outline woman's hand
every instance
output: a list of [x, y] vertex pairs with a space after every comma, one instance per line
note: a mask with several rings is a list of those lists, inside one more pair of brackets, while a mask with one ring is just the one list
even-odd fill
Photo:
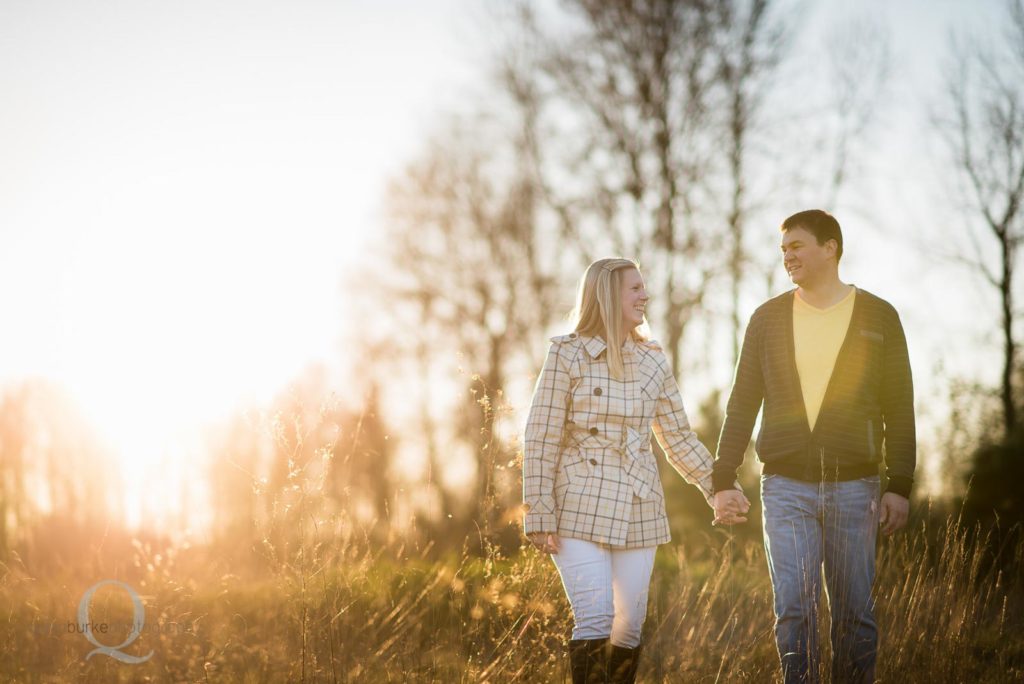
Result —
[[540, 551], [546, 553], [557, 553], [560, 548], [560, 541], [558, 535], [554, 533], [536, 532], [528, 535], [531, 544]]
[[730, 489], [717, 492], [713, 499], [713, 507], [715, 511], [715, 518], [712, 525], [732, 525], [748, 521], [745, 515], [750, 509], [750, 502], [740, 490]]

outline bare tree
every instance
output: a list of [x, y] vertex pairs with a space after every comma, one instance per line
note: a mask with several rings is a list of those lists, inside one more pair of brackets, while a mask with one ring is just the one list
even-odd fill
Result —
[[389, 439], [389, 432], [380, 401], [380, 388], [376, 381], [371, 381], [359, 410], [343, 412], [340, 417], [340, 435], [334, 445], [330, 469], [331, 494], [343, 505], [355, 503], [358, 507], [354, 512], [363, 517], [372, 516], [373, 522], [385, 527], [389, 525], [389, 508], [392, 486], [391, 468], [394, 442]]
[[[767, 204], [776, 204], [780, 192], [789, 201], [836, 211], [841, 207], [848, 211], [860, 208], [848, 198], [863, 178], [863, 161], [871, 149], [870, 140], [886, 110], [888, 85], [892, 70], [891, 37], [885, 25], [865, 15], [841, 18], [817, 40], [803, 42], [810, 53], [782, 53], [777, 71], [765, 74], [772, 82], [767, 90], [757, 137], [751, 137], [747, 155], [761, 164], [748, 163], [752, 172], [747, 178], [759, 180], [754, 191], [747, 193], [746, 219], [777, 225], [781, 215], [764, 216], [761, 210]], [[778, 292], [780, 285], [777, 233], [754, 234], [747, 251], [753, 255], [746, 267], [757, 279], [763, 296]], [[797, 30], [786, 25], [785, 44], [794, 43], [788, 38]], [[734, 321], [734, 344], [739, 340]]]
[[26, 419], [28, 392], [27, 385], [16, 389], [8, 390], [0, 403], [0, 558], [4, 558], [17, 538], [18, 528], [27, 524], [35, 507], [26, 492], [27, 485], [26, 472], [30, 455], [28, 451], [30, 424]]
[[259, 492], [262, 485], [261, 470], [269, 448], [261, 438], [256, 425], [242, 416], [236, 416], [222, 424], [208, 429], [206, 437], [207, 448], [211, 456], [208, 473], [211, 495], [211, 504], [213, 532], [217, 535], [222, 543], [229, 541], [246, 546], [254, 542], [256, 526], [260, 523], [260, 512], [257, 506]]
[[[767, 0], [721, 4], [660, 0], [610, 3], [579, 1], [565, 3], [560, 17], [540, 19], [531, 3], [520, 3], [511, 41], [498, 54], [499, 105], [489, 114], [461, 119], [429, 143], [425, 152], [390, 189], [387, 199], [389, 222], [387, 260], [395, 271], [388, 299], [404, 330], [411, 330], [419, 373], [432, 378], [445, 355], [457, 353], [467, 373], [468, 401], [453, 424], [455, 441], [471, 445], [477, 466], [468, 515], [481, 520], [480, 505], [492, 495], [495, 464], [505, 461], [507, 444], [500, 439], [502, 397], [515, 364], [538, 358], [537, 336], [568, 307], [569, 282], [595, 257], [613, 251], [637, 257], [646, 265], [661, 317], [660, 333], [678, 367], [686, 324], [703, 301], [723, 256], [715, 186], [729, 164], [720, 142], [729, 124], [717, 109], [724, 101], [736, 106], [746, 126], [758, 94], [751, 84], [773, 61], [766, 19]], [[444, 470], [439, 454], [451, 453], [427, 405], [417, 419], [429, 432], [425, 450], [431, 474]], [[569, 38], [552, 36], [557, 23], [570, 24]], [[444, 511], [453, 512], [455, 502], [440, 489]], [[735, 61], [726, 46], [739, 44], [746, 52]]]
[[[392, 272], [386, 295], [399, 319], [420, 371], [420, 401], [436, 403], [433, 381], [448, 384], [462, 367], [464, 394], [454, 406], [445, 404], [454, 443], [468, 445], [474, 460], [474, 477], [467, 508], [456, 509], [440, 478], [435, 480], [448, 514], [478, 523], [487, 530], [495, 518], [493, 476], [496, 463], [510, 457], [507, 436], [499, 433], [510, 366], [517, 359], [536, 356], [535, 337], [561, 310], [554, 303], [554, 264], [561, 258], [554, 244], [544, 244], [533, 219], [533, 186], [522, 177], [519, 148], [501, 126], [491, 126], [485, 118], [472, 117], [455, 121], [432, 141], [425, 153], [393, 183], [387, 197], [389, 239], [387, 249]], [[449, 441], [430, 433], [425, 437], [431, 475], [442, 472], [451, 461], [441, 461], [439, 445]], [[425, 406], [419, 420], [429, 432], [438, 427]]]
[[513, 84], [531, 83], [543, 137], [534, 148], [534, 176], [540, 198], [560, 219], [561, 238], [589, 261], [597, 250], [635, 256], [651, 267], [648, 272], [665, 344], [677, 366], [686, 325], [706, 295], [720, 250], [709, 226], [713, 225], [709, 210], [710, 176], [718, 152], [713, 129], [716, 123], [710, 108], [713, 88], [718, 84], [714, 47], [724, 31], [712, 3], [663, 0], [640, 2], [603, 2], [577, 0], [563, 3], [564, 14], [543, 27], [531, 5], [524, 5], [520, 27], [533, 36], [534, 59], [521, 61]]
[[[939, 130], [952, 155], [973, 216], [964, 230], [974, 253], [960, 257], [960, 261], [982, 277], [999, 294], [1003, 358], [1000, 388], [1004, 430], [1008, 436], [1019, 423], [1014, 382], [1019, 342], [1016, 336], [1015, 279], [1021, 241], [1024, 237], [1024, 87], [1024, 53], [1020, 47], [1024, 42], [1024, 0], [1012, 0], [1009, 4], [1010, 21], [1007, 25], [1006, 43], [999, 45], [954, 45], [955, 67], [950, 72], [946, 87], [947, 115], [938, 121]], [[986, 256], [988, 249], [998, 254], [994, 267]]]
[[730, 315], [733, 364], [738, 360], [741, 328], [740, 305], [741, 289], [746, 275], [748, 258], [746, 243], [750, 204], [750, 176], [755, 170], [751, 158], [751, 138], [766, 131], [760, 127], [760, 114], [766, 102], [765, 89], [781, 58], [784, 33], [778, 24], [772, 24], [768, 15], [770, 4], [767, 0], [753, 0], [741, 8], [738, 3], [721, 3], [718, 18], [725, 39], [717, 48], [718, 70], [724, 90], [724, 130], [727, 143], [726, 202], [726, 218], [728, 242], [728, 270], [730, 285]]
[[42, 380], [28, 380], [8, 389], [0, 400], [0, 556], [18, 546], [29, 549], [47, 546], [54, 551], [58, 541], [33, 532], [46, 519], [69, 524], [75, 529], [86, 529], [117, 517], [122, 510], [117, 496], [122, 490], [112, 453], [86, 419], [79, 406], [58, 386]]
[[469, 514], [479, 517], [479, 504], [492, 495], [495, 464], [504, 461], [508, 445], [501, 441], [502, 399], [514, 368], [536, 370], [537, 338], [568, 306], [569, 284], [591, 259], [615, 252], [638, 258], [647, 272], [659, 337], [679, 371], [687, 326], [716, 284], [732, 280], [733, 336], [738, 339], [740, 293], [748, 263], [746, 233], [755, 199], [750, 180], [763, 175], [771, 157], [758, 154], [758, 143], [774, 135], [759, 119], [781, 55], [783, 27], [770, 0], [731, 0], [709, 3], [698, 0], [567, 0], [554, 8], [524, 0], [516, 5], [497, 64], [498, 93], [479, 98], [481, 115], [463, 118], [435, 137], [388, 191], [387, 262], [392, 273], [386, 295], [392, 315], [408, 338], [405, 362], [419, 383], [449, 382], [456, 365], [466, 369], [464, 410], [436, 416], [436, 402], [426, 398], [412, 419], [426, 431], [423, 451], [445, 513], [455, 513], [456, 502], [435, 475], [445, 470], [453, 445], [468, 446], [477, 465]]

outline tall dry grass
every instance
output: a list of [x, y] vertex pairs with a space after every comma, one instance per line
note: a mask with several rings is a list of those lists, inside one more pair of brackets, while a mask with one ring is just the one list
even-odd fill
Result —
[[[287, 480], [258, 518], [206, 545], [175, 544], [155, 536], [131, 536], [115, 528], [91, 529], [52, 518], [0, 558], [0, 680], [14, 682], [195, 682], [199, 683], [360, 682], [554, 682], [567, 680], [566, 646], [572, 618], [551, 560], [525, 547], [505, 551], [488, 540], [503, 538], [506, 529], [465, 538], [435, 526], [432, 534], [358, 525], [324, 495], [328, 451], [314, 450], [303, 463], [289, 458]], [[884, 682], [1024, 682], [1024, 547], [1017, 543], [992, 560], [992, 539], [957, 519], [926, 508], [907, 530], [879, 544], [876, 596], [881, 639], [878, 678]], [[640, 679], [646, 682], [772, 682], [778, 675], [772, 636], [771, 589], [757, 529], [697, 531], [678, 519], [674, 542], [659, 549], [652, 581]], [[76, 629], [78, 603], [88, 587], [107, 578], [133, 586], [145, 602], [146, 629], [123, 652], [153, 657], [142, 664], [124, 664], [102, 655], [86, 656], [94, 647]], [[98, 591], [90, 606], [90, 622], [123, 627], [133, 619], [132, 606], [125, 592], [109, 587]], [[100, 643], [116, 646], [128, 630], [116, 635], [95, 634]], [[492, 520], [517, 520], [516, 511], [494, 512]]]
[[[409, 682], [547, 682], [567, 679], [565, 644], [572, 624], [568, 607], [550, 560], [527, 549], [505, 555], [492, 546], [481, 556], [468, 552], [440, 552], [430, 543], [418, 548], [398, 540], [375, 542], [351, 534], [343, 544], [310, 506], [295, 506], [292, 536], [224, 556], [225, 547], [178, 547], [106, 535], [102, 548], [79, 566], [39, 567], [14, 553], [0, 569], [0, 672], [4, 681], [27, 682]], [[881, 645], [878, 679], [889, 682], [1015, 682], [1024, 679], [1022, 550], [1016, 547], [1001, 567], [993, 566], [967, 529], [952, 519], [945, 522], [922, 522], [880, 545], [877, 590]], [[720, 533], [660, 547], [652, 583], [641, 682], [769, 682], [777, 676], [771, 632], [771, 593], [761, 546]], [[133, 654], [155, 653], [147, 663], [129, 666], [103, 656], [83, 657], [93, 648], [82, 635], [65, 631], [87, 586], [110, 576], [133, 585], [145, 600], [148, 630], [123, 651]], [[112, 591], [96, 595], [89, 618], [113, 624], [132, 620], [126, 595]], [[85, 536], [79, 544], [86, 548], [98, 542]]]

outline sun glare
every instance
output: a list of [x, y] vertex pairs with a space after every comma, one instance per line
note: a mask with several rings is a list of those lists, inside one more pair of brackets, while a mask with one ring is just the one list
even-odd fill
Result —
[[[333, 3], [293, 7], [231, 3], [201, 20], [170, 6], [66, 4], [57, 13], [31, 5], [1, 8], [0, 75], [9, 104], [0, 115], [0, 146], [8, 163], [0, 171], [0, 222], [5, 237], [0, 257], [0, 310], [8, 332], [0, 342], [0, 388], [13, 387], [29, 378], [43, 378], [67, 391], [99, 433], [112, 459], [92, 474], [118, 491], [110, 505], [132, 527], [189, 528], [209, 517], [205, 428], [267, 402], [313, 363], [333, 365], [347, 323], [340, 286], [349, 263], [365, 263], [364, 249], [387, 176], [397, 170], [423, 136], [421, 103], [437, 102], [448, 82], [468, 75], [451, 42], [439, 42], [437, 8], [389, 10]], [[40, 499], [54, 498], [42, 482]]]
[[266, 403], [313, 361], [330, 357], [340, 322], [322, 315], [322, 301], [303, 295], [310, 282], [299, 260], [272, 263], [268, 245], [250, 240], [249, 260], [228, 266], [233, 244], [245, 244], [244, 230], [221, 229], [221, 233], [206, 240], [206, 251], [200, 256], [190, 255], [186, 248], [164, 250], [162, 260], [150, 262], [145, 268], [106, 256], [102, 246], [92, 248], [85, 260], [93, 274], [74, 273], [78, 287], [65, 293], [69, 302], [60, 325], [70, 334], [58, 345], [58, 362], [44, 372], [65, 385], [115, 456], [116, 472], [103, 477], [120, 491], [112, 508], [121, 511], [128, 526], [171, 530], [202, 529], [209, 517], [205, 485], [209, 463], [202, 431], [240, 412]]

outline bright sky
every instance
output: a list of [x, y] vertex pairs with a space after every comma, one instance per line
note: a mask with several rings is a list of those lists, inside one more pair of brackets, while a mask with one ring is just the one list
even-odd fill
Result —
[[68, 388], [123, 454], [125, 465], [142, 468], [185, 431], [242, 405], [268, 399], [312, 360], [336, 358], [343, 321], [340, 281], [347, 265], [358, 262], [364, 238], [372, 232], [384, 181], [414, 153], [438, 107], [448, 104], [470, 65], [457, 42], [456, 2], [272, 2], [232, 0], [174, 3], [150, 0], [81, 3], [70, 0], [6, 1], [0, 5], [0, 288], [0, 383], [31, 375], [54, 377]]
[[[363, 2], [229, 0], [76, 2], [72, 0], [5, 0], [0, 6], [0, 299], [0, 384], [33, 375], [58, 379], [77, 399], [121, 452], [128, 480], [140, 484], [201, 423], [270, 397], [312, 361], [336, 359], [346, 296], [373, 297], [373, 292], [342, 293], [340, 280], [374, 228], [385, 180], [411, 158], [441, 109], [456, 109], [460, 93], [483, 77], [477, 51], [487, 37], [470, 34], [480, 5], [466, 0]], [[892, 26], [900, 89], [919, 87], [936, 73], [949, 26], [980, 10], [974, 4], [917, 0], [898, 5], [873, 0], [865, 5]], [[806, 3], [809, 25], [826, 25], [841, 13], [841, 2]], [[916, 155], [900, 145], [907, 116], [895, 114], [894, 154]], [[874, 289], [899, 304], [911, 302], [880, 277]]]
[[848, 243], [842, 275], [890, 300], [900, 313], [909, 338], [919, 396], [928, 396], [935, 388], [935, 364], [941, 361], [947, 370], [995, 383], [1000, 360], [996, 339], [998, 317], [997, 298], [987, 285], [982, 285], [964, 269], [935, 259], [936, 253], [954, 254], [963, 244], [964, 216], [955, 212], [955, 175], [946, 157], [945, 145], [932, 129], [932, 118], [946, 105], [943, 90], [950, 66], [950, 42], [954, 32], [960, 39], [972, 37], [994, 45], [1005, 10], [1004, 3], [996, 0], [975, 3], [917, 0], [896, 3], [874, 0], [848, 5], [832, 0], [813, 17], [821, 25], [836, 22], [842, 17], [868, 16], [882, 25], [891, 33], [892, 73], [863, 164], [863, 177], [845, 198], [858, 211], [841, 216]]

